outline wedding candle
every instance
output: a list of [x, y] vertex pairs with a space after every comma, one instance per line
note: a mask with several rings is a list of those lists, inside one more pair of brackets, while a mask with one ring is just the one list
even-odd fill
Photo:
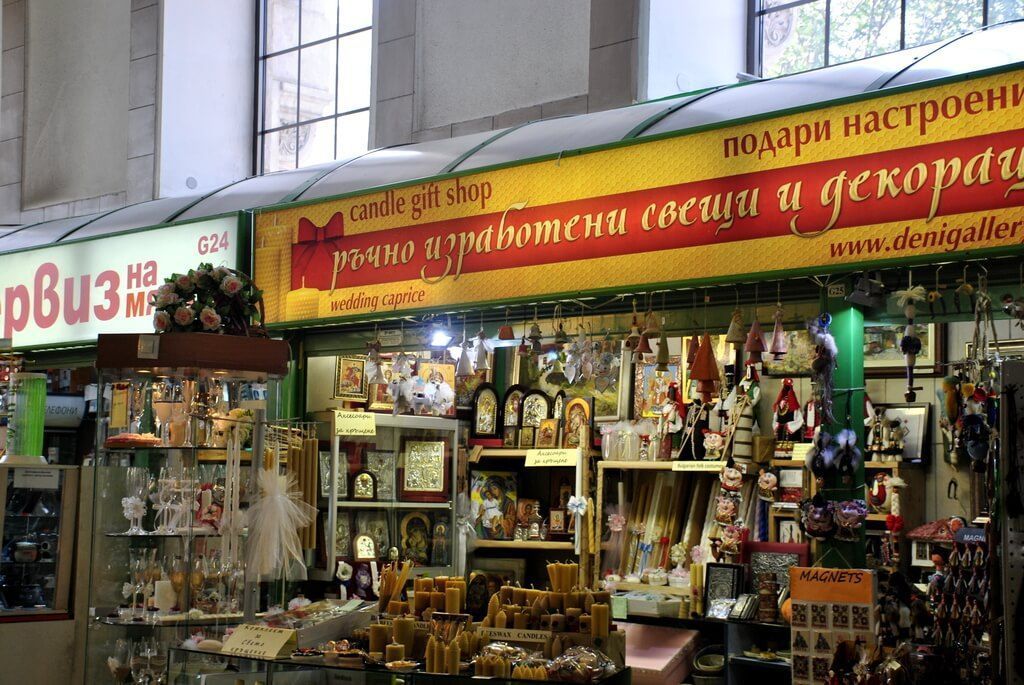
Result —
[[491, 621], [492, 624], [500, 608], [500, 603], [498, 595], [492, 595], [488, 603], [487, 612], [487, 616]]
[[373, 624], [369, 626], [369, 651], [383, 653], [389, 637], [389, 630], [388, 626], [380, 624]]
[[159, 580], [155, 582], [155, 604], [158, 609], [163, 612], [170, 612], [176, 604], [176, 594], [173, 587], [173, 583], [169, 580]]
[[446, 671], [448, 675], [458, 675], [460, 671], [460, 646], [454, 641], [447, 647], [447, 669]]
[[447, 586], [445, 592], [445, 611], [449, 613], [459, 613], [459, 591], [457, 587], [453, 586]]
[[432, 673], [436, 672], [436, 669], [434, 661], [435, 657], [435, 651], [436, 639], [431, 635], [428, 639], [425, 651], [425, 657], [426, 663], [425, 668], [428, 673]]
[[397, 643], [391, 643], [386, 646], [385, 651], [385, 662], [400, 661], [405, 660], [405, 646]]
[[550, 622], [550, 629], [555, 632], [565, 632], [567, 625], [567, 618], [566, 614], [556, 613], [551, 615]]
[[450, 578], [446, 587], [454, 587], [458, 592], [458, 613], [464, 613], [465, 609], [466, 595], [466, 581], [462, 578]]
[[430, 606], [436, 611], [446, 611], [446, 596], [444, 592], [434, 590], [430, 595]]
[[513, 615], [513, 628], [516, 629], [523, 630], [527, 629], [528, 625], [528, 621], [529, 615], [524, 613], [517, 613]]
[[514, 592], [514, 588], [509, 585], [504, 585], [499, 588], [498, 596], [499, 594], [499, 600], [501, 604], [508, 604], [512, 602]]
[[565, 610], [567, 621], [567, 625], [566, 630], [573, 632], [577, 632], [579, 629], [579, 619], [583, 612], [582, 608], [569, 608]]
[[609, 605], [604, 603], [594, 603], [592, 606], [592, 614], [591, 635], [595, 638], [607, 637], [609, 633], [610, 623]]
[[584, 614], [579, 617], [578, 622], [578, 629], [581, 634], [590, 634], [592, 629], [592, 616], [588, 614]]
[[494, 627], [496, 628], [503, 629], [507, 627], [507, 615], [504, 610], [500, 610], [497, 614], [494, 621]]
[[407, 616], [398, 617], [393, 620], [394, 636], [394, 642], [402, 644], [405, 648], [405, 654], [412, 654], [415, 638], [415, 617]]

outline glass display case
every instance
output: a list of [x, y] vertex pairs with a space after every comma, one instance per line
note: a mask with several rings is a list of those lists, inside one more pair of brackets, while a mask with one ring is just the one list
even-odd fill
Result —
[[41, 615], [68, 615], [74, 553], [79, 473], [78, 467], [49, 465], [25, 467], [0, 467], [0, 502], [4, 503], [3, 518], [0, 522], [0, 620], [15, 620]]
[[319, 571], [323, 579], [343, 580], [350, 596], [366, 598], [371, 590], [372, 562], [410, 559], [415, 565], [414, 574], [445, 575], [461, 574], [461, 554], [457, 548], [455, 499], [458, 420], [441, 417], [368, 413], [375, 425], [375, 436], [336, 436], [335, 412], [317, 412], [321, 443], [331, 448], [320, 453], [320, 507], [325, 533], [326, 562]]
[[[86, 682], [131, 682], [136, 664], [166, 663], [167, 649], [189, 638], [221, 638], [225, 629], [257, 614], [261, 598], [259, 584], [246, 573], [245, 545], [249, 533], [244, 521], [255, 481], [254, 453], [262, 455], [268, 388], [274, 392], [276, 374], [258, 371], [260, 362], [228, 361], [219, 367], [178, 361], [173, 348], [179, 337], [165, 335], [150, 363], [137, 359], [135, 346], [125, 346], [127, 361], [105, 352], [103, 336], [99, 346], [99, 395], [93, 514], [93, 537], [88, 604], [90, 613], [86, 647]], [[204, 340], [223, 345], [239, 344], [226, 336], [206, 335]]]

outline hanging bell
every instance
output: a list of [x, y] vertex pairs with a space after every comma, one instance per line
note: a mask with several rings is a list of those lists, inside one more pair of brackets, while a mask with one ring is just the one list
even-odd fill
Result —
[[634, 315], [630, 331], [625, 340], [625, 345], [628, 350], [635, 351], [640, 342], [641, 336], [636, 316]]
[[506, 324], [498, 328], [498, 339], [503, 341], [514, 340], [515, 336], [512, 326]]
[[383, 365], [379, 362], [374, 364], [375, 371], [369, 381], [369, 384], [377, 384], [384, 385], [389, 382], [383, 373]]
[[759, 321], [755, 317], [748, 332], [744, 350], [749, 354], [748, 363], [762, 363], [765, 347], [762, 330]]
[[522, 337], [520, 343], [517, 348], [516, 354], [520, 357], [529, 357], [531, 353], [531, 348], [527, 343], [525, 337]]
[[547, 375], [547, 382], [556, 385], [560, 385], [568, 382], [562, 363], [557, 357], [552, 364], [551, 370]]
[[695, 332], [687, 342], [687, 368], [692, 370], [700, 345], [700, 338]]
[[648, 336], [645, 334], [641, 334], [639, 342], [634, 350], [634, 362], [642, 361], [641, 355], [654, 352], [650, 345]]
[[567, 334], [564, 329], [563, 325], [559, 323], [554, 339], [555, 344], [561, 349], [563, 346], [569, 342], [569, 338]]
[[476, 358], [475, 367], [477, 371], [486, 371], [492, 369], [488, 359], [489, 355], [486, 345], [481, 340], [476, 346]]
[[540, 354], [542, 350], [541, 342], [543, 338], [539, 324], [535, 322], [531, 326], [530, 334], [526, 337], [532, 342], [532, 349], [535, 354]]
[[783, 310], [780, 302], [774, 315], [774, 325], [771, 345], [770, 350], [774, 360], [778, 361], [784, 358], [788, 351], [788, 343], [782, 322], [783, 318]]
[[669, 348], [665, 331], [662, 329], [660, 333], [656, 361], [656, 366], [655, 371], [663, 373], [669, 371], [668, 365], [669, 361]]
[[469, 377], [475, 374], [469, 352], [470, 346], [464, 343], [462, 346], [460, 355], [456, 370], [456, 377]]
[[743, 329], [742, 313], [738, 306], [732, 313], [730, 323], [726, 334], [725, 341], [736, 346], [738, 348], [744, 345], [747, 339], [747, 336]]

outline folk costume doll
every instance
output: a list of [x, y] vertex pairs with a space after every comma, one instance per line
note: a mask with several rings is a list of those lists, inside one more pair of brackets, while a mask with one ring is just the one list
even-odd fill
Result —
[[748, 365], [746, 375], [732, 390], [724, 402], [723, 407], [728, 413], [729, 428], [731, 432], [731, 455], [737, 458], [750, 459], [753, 455], [753, 437], [757, 427], [755, 411], [761, 396], [758, 373], [754, 365]]
[[776, 452], [788, 453], [792, 451], [792, 443], [799, 438], [800, 432], [804, 425], [804, 420], [800, 405], [793, 388], [793, 379], [786, 378], [773, 406], [773, 428], [776, 440]]
[[698, 399], [694, 399], [687, 407], [682, 440], [677, 458], [685, 460], [701, 460], [705, 459], [704, 432], [709, 429], [709, 414], [712, 403], [704, 404]]
[[667, 456], [656, 455], [655, 459], [670, 458], [666, 455], [670, 452], [673, 440], [673, 436], [683, 430], [685, 406], [682, 402], [682, 395], [678, 383], [671, 382], [667, 390], [665, 401], [660, 409], [658, 429], [659, 437], [660, 452]]

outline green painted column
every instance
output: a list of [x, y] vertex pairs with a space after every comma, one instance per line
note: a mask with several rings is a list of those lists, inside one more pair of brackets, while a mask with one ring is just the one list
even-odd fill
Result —
[[[824, 427], [833, 437], [848, 426], [857, 434], [857, 444], [863, 455], [865, 434], [864, 417], [864, 363], [863, 354], [864, 320], [863, 312], [855, 306], [845, 301], [845, 295], [851, 291], [852, 282], [845, 282], [841, 296], [832, 285], [825, 301], [825, 310], [832, 315], [831, 332], [835, 339], [838, 352], [834, 386], [836, 390], [833, 400], [834, 422]], [[863, 568], [866, 564], [864, 533], [862, 528], [859, 540], [855, 542], [831, 542], [824, 545], [822, 558], [825, 566], [844, 566], [848, 564], [855, 568]], [[828, 478], [825, 485], [827, 498], [834, 501], [865, 499], [864, 487], [865, 479], [862, 459], [850, 484], [844, 484], [837, 474]]]

